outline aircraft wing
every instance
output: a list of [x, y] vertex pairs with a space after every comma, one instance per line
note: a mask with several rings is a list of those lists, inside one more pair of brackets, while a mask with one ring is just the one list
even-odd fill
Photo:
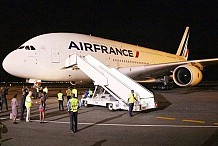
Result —
[[202, 65], [204, 67], [211, 65], [213, 65], [218, 64], [218, 58], [213, 58], [215, 59], [207, 59], [195, 60], [189, 61], [187, 62], [194, 63], [198, 63]]
[[127, 73], [130, 76], [136, 80], [144, 80], [152, 78], [157, 78], [166, 75], [171, 75], [174, 69], [179, 66], [182, 65], [186, 65], [190, 64], [194, 66], [197, 66], [200, 70], [204, 70], [202, 69], [207, 66], [212, 65], [218, 64], [218, 58], [213, 58], [215, 59], [207, 59], [195, 60], [176, 62], [160, 64], [158, 64], [139, 66], [130, 67], [120, 68], [118, 69], [119, 71]]

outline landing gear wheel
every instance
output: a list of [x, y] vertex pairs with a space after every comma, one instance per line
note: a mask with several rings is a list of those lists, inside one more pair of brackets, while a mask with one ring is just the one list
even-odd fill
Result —
[[111, 111], [113, 111], [113, 104], [111, 103], [109, 104], [108, 105], [108, 109]]

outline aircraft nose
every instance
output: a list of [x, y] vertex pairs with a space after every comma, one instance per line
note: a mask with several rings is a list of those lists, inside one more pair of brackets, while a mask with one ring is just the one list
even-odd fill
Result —
[[18, 56], [14, 54], [16, 54], [14, 50], [13, 52], [12, 52], [5, 57], [3, 61], [2, 65], [5, 71], [9, 73], [10, 74], [15, 75], [16, 74], [17, 66], [16, 67], [17, 62], [17, 58]]
[[11, 69], [12, 63], [12, 57], [11, 53], [7, 55], [4, 59], [2, 65], [5, 71], [7, 71], [9, 74]]

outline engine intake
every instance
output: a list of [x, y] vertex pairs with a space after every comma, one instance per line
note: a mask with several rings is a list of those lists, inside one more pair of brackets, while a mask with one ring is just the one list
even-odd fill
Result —
[[173, 75], [173, 79], [175, 83], [179, 86], [193, 86], [199, 83], [202, 79], [202, 72], [196, 67], [192, 65], [181, 65], [183, 66], [179, 66], [174, 70]]

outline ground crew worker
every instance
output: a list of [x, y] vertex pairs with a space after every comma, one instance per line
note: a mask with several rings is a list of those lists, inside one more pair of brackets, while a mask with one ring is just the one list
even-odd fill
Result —
[[73, 96], [75, 95], [73, 93], [71, 100], [70, 98], [67, 104], [68, 109], [70, 117], [70, 130], [74, 132], [74, 133], [78, 131], [77, 126], [77, 118], [79, 106], [79, 102], [77, 98]]
[[72, 94], [74, 94], [74, 97], [77, 98], [78, 97], [78, 93], [76, 88], [74, 87], [73, 91], [72, 89]]
[[24, 113], [26, 108], [25, 103], [27, 94], [28, 96], [29, 90], [27, 86], [25, 87], [23, 86], [22, 90], [22, 94], [20, 102], [20, 111], [21, 109], [20, 116], [20, 120], [24, 120]]
[[132, 117], [133, 116], [132, 113], [134, 105], [134, 100], [138, 101], [136, 100], [138, 99], [136, 99], [134, 94], [134, 90], [131, 90], [130, 97], [128, 98], [129, 108], [129, 116]]
[[88, 93], [88, 97], [92, 97], [93, 93], [91, 89], [89, 89]]
[[84, 98], [87, 98], [89, 95], [89, 91], [86, 91], [84, 95]]
[[47, 96], [48, 93], [48, 89], [47, 86], [43, 89], [43, 94], [44, 92]]
[[0, 113], [2, 110], [2, 102], [3, 94], [0, 88]]
[[32, 104], [32, 98], [31, 100], [32, 96], [32, 91], [29, 91], [28, 95], [26, 97], [25, 104], [27, 111], [26, 118], [26, 122], [30, 122], [30, 116]]
[[61, 106], [63, 111], [64, 111], [64, 109], [63, 103], [64, 99], [63, 94], [60, 89], [59, 92], [57, 95], [58, 100], [59, 104], [59, 111], [61, 111]]
[[39, 88], [37, 85], [38, 84], [35, 84], [32, 86], [33, 90], [33, 95], [36, 100], [38, 98]]
[[44, 98], [45, 94], [40, 92], [39, 95], [40, 99], [39, 104], [40, 104], [39, 107], [39, 115], [40, 123], [44, 123], [45, 113], [45, 96]]
[[7, 133], [8, 131], [7, 127], [3, 124], [2, 124], [0, 120], [0, 146], [1, 146], [2, 142], [2, 133]]
[[7, 96], [9, 88], [5, 87], [1, 87], [1, 92], [0, 90], [1, 94], [1, 110], [2, 112], [3, 104], [5, 104], [7, 112], [8, 110], [8, 105], [7, 100]]
[[68, 89], [66, 91], [67, 96], [67, 100], [68, 102], [71, 97], [71, 90], [69, 86]]

